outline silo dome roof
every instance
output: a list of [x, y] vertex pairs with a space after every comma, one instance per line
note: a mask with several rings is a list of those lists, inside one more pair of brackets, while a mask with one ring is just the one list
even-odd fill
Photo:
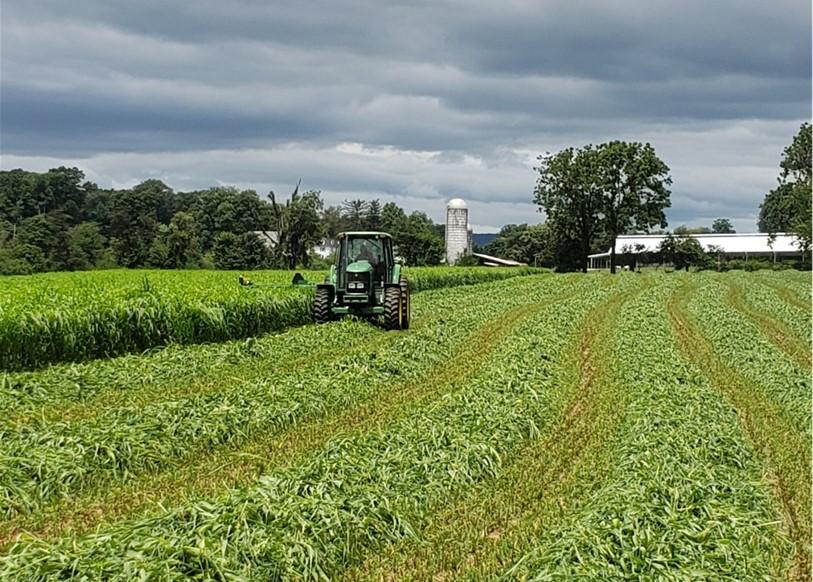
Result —
[[447, 205], [447, 209], [466, 209], [467, 207], [466, 202], [462, 199], [458, 198], [454, 198], [449, 201]]

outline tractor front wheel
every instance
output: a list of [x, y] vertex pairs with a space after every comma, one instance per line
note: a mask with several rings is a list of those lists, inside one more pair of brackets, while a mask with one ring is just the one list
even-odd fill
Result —
[[314, 298], [313, 307], [313, 318], [317, 324], [321, 324], [329, 322], [331, 317], [330, 307], [331, 299], [330, 289], [326, 288], [317, 288]]
[[384, 324], [387, 329], [392, 330], [397, 330], [402, 328], [402, 304], [401, 291], [400, 287], [393, 286], [385, 288], [384, 301]]

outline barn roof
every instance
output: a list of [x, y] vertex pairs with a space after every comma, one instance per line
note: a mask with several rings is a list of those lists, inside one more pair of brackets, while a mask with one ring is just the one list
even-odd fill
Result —
[[[675, 236], [687, 236], [697, 239], [706, 251], [711, 246], [721, 248], [723, 253], [732, 254], [746, 254], [799, 253], [798, 238], [794, 234], [777, 233], [771, 243], [769, 233], [749, 233], [721, 234], [713, 233], [711, 234], [692, 234]], [[656, 252], [661, 242], [667, 237], [664, 233], [657, 235], [622, 235], [617, 238], [615, 247], [617, 254], [628, 252], [636, 253], [645, 252]], [[596, 258], [609, 256], [611, 248], [604, 252], [589, 256]]]

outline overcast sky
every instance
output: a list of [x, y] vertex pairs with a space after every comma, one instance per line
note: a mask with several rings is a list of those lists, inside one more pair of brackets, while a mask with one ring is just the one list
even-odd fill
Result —
[[321, 189], [328, 204], [359, 197], [393, 200], [410, 210], [419, 209], [441, 222], [446, 199], [459, 196], [470, 202], [470, 220], [480, 232], [496, 230], [503, 224], [541, 221], [532, 202], [535, 158], [546, 151], [615, 139], [649, 141], [671, 169], [674, 182], [669, 226], [709, 224], [715, 217], [730, 216], [739, 231], [754, 230], [759, 201], [776, 182], [781, 151], [811, 113], [811, 0], [747, 1], [508, 1], [456, 0], [441, 2], [367, 0], [306, 2], [169, 0], [3, 0], [1, 16], [0, 116], [2, 167], [42, 170], [59, 165], [76, 165], [102, 187], [126, 187], [154, 176], [179, 191], [228, 184], [286, 194], [301, 176], [305, 188]]

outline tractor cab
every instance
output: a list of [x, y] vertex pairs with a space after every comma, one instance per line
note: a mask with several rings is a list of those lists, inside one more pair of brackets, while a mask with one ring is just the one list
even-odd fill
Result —
[[385, 283], [390, 281], [390, 275], [395, 264], [392, 249], [392, 240], [386, 233], [342, 233], [339, 237], [340, 244], [336, 259], [337, 293], [343, 293], [347, 300], [353, 302], [369, 302], [374, 294], [382, 295]]
[[383, 316], [387, 327], [391, 329], [403, 329], [409, 326], [409, 292], [406, 278], [401, 275], [401, 265], [395, 261], [391, 235], [381, 232], [345, 232], [338, 235], [339, 245], [336, 261], [322, 285], [318, 285], [314, 303], [314, 319], [320, 324], [342, 315], [351, 314], [368, 317]]

